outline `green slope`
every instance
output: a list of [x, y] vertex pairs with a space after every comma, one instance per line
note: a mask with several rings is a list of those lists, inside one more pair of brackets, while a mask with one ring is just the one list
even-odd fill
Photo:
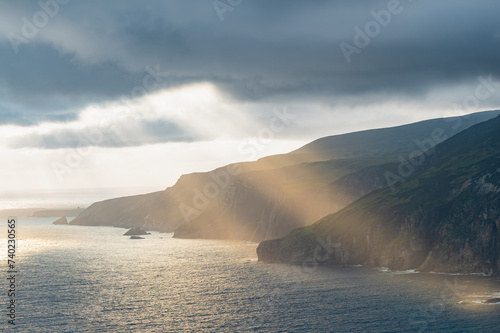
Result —
[[362, 264], [378, 266], [387, 266], [397, 269], [415, 268], [448, 272], [475, 272], [498, 273], [498, 228], [500, 224], [500, 116], [460, 133], [436, 147], [435, 151], [429, 151], [422, 166], [423, 170], [396, 186], [394, 191], [387, 187], [364, 197], [338, 212], [322, 219], [310, 227], [296, 230], [281, 239], [260, 243], [258, 251], [260, 261], [301, 262], [314, 256], [314, 251], [325, 251], [321, 240], [326, 239], [341, 246], [329, 251], [328, 259], [320, 262], [327, 264]]

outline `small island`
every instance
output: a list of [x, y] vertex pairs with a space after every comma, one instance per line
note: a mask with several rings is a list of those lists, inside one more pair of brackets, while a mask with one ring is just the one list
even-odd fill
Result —
[[54, 225], [68, 225], [68, 222], [66, 216], [64, 216], [51, 223]]
[[126, 236], [138, 236], [145, 235], [149, 235], [151, 234], [147, 232], [140, 228], [133, 228], [129, 230], [123, 235]]

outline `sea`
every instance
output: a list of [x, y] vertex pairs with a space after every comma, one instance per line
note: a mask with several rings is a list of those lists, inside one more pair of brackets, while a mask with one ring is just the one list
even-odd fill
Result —
[[15, 280], [15, 326], [10, 322], [8, 289], [12, 287], [8, 279], [7, 218], [2, 222], [0, 249], [2, 267], [0, 281], [1, 314], [0, 332], [15, 332], [500, 332], [500, 304], [483, 304], [485, 300], [500, 296], [500, 282], [493, 277], [474, 275], [423, 274], [412, 271], [391, 271], [386, 268], [370, 268], [359, 266], [330, 266], [269, 264], [257, 262], [256, 243], [238, 241], [174, 239], [171, 234], [153, 232], [142, 239], [130, 239], [122, 228], [52, 225], [54, 218], [20, 218], [16, 218]]

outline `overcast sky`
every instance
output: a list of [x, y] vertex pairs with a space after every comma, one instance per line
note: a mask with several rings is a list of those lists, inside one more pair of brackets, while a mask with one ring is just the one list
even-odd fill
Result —
[[232, 161], [249, 160], [269, 154], [290, 151], [318, 137], [364, 129], [391, 126], [432, 118], [500, 108], [500, 35], [500, 2], [492, 0], [391, 1], [205, 0], [151, 1], [43, 0], [39, 1], [1, 1], [0, 6], [0, 155], [2, 161], [0, 181], [5, 190], [124, 186], [162, 189], [174, 183], [182, 173], [207, 170]]

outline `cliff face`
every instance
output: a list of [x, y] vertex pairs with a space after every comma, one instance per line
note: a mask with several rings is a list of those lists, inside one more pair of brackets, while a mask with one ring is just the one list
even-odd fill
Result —
[[[362, 168], [365, 165], [381, 163], [378, 159], [367, 159], [360, 163], [359, 159], [356, 166], [344, 160], [341, 162], [346, 166], [340, 166], [338, 161], [329, 161], [303, 164], [299, 166], [245, 173], [231, 178], [228, 184], [216, 198], [208, 201], [207, 206], [200, 215], [193, 214], [192, 219], [182, 224], [176, 229], [174, 237], [187, 238], [206, 238], [243, 239], [255, 241], [281, 236], [296, 228], [307, 225], [332, 212], [339, 210], [363, 195], [381, 187], [384, 182], [383, 171], [389, 168], [385, 164]], [[340, 177], [349, 172], [353, 173]]]
[[[500, 235], [498, 231], [500, 224], [500, 168], [499, 168], [467, 180], [461, 185], [465, 188], [444, 209], [446, 214], [436, 230], [438, 240], [419, 269], [423, 271], [468, 272], [481, 272], [489, 274], [498, 273], [500, 269], [499, 256], [499, 247]], [[500, 159], [493, 163], [500, 167]]]
[[454, 273], [466, 273], [479, 272], [496, 275], [500, 270], [499, 258], [500, 186], [500, 117], [487, 122], [475, 126], [438, 145], [432, 155], [428, 155], [422, 166], [423, 170], [408, 178], [392, 190], [387, 187], [366, 196], [338, 212], [324, 218], [311, 226], [293, 231], [284, 238], [262, 242], [257, 250], [260, 261], [295, 263], [314, 262], [320, 264], [360, 264], [372, 266], [384, 266], [400, 270], [413, 269]]
[[68, 224], [75, 225], [102, 226], [112, 226], [128, 228], [141, 227], [144, 225], [144, 220], [151, 208], [152, 203], [162, 192], [156, 192], [148, 194], [121, 198], [107, 200], [95, 203], [81, 213]]
[[[174, 237], [189, 238], [213, 238], [258, 240], [280, 237], [296, 228], [308, 225], [327, 215], [337, 211], [363, 196], [386, 185], [388, 181], [386, 173], [398, 174], [400, 156], [408, 156], [415, 151], [428, 148], [430, 137], [434, 138], [434, 145], [473, 125], [494, 116], [499, 112], [493, 112], [463, 117], [434, 120], [399, 127], [353, 133], [320, 139], [298, 150], [287, 155], [287, 163], [280, 163], [280, 156], [275, 156], [258, 162], [267, 166], [263, 170], [256, 168], [244, 170], [238, 176], [232, 177], [230, 183], [215, 200], [211, 200], [203, 212], [184, 222], [176, 229]], [[307, 162], [294, 165], [289, 165], [294, 159]], [[440, 131], [439, 140], [434, 137], [436, 130]], [[279, 169], [276, 165], [286, 165]]]
[[255, 162], [240, 163], [220, 168], [210, 172], [185, 175], [173, 186], [164, 191], [140, 196], [113, 199], [94, 204], [73, 220], [71, 224], [92, 225], [111, 225], [129, 228], [138, 227], [165, 232], [175, 232], [175, 237], [190, 238], [207, 238], [240, 239], [257, 241], [283, 236], [295, 228], [308, 225], [329, 214], [343, 208], [357, 199], [387, 184], [385, 173], [389, 170], [397, 173], [398, 155], [407, 156], [412, 150], [420, 149], [419, 143], [429, 139], [434, 129], [441, 128], [448, 137], [476, 123], [492, 117], [499, 112], [487, 112], [467, 117], [432, 120], [398, 127], [353, 133], [320, 139], [292, 153], [267, 157]]
[[95, 203], [73, 220], [70, 224], [89, 225], [107, 225], [128, 228], [138, 227], [165, 232], [175, 232], [174, 237], [186, 238], [238, 239], [255, 241], [282, 236], [296, 228], [310, 224], [327, 215], [344, 207], [358, 198], [382, 186], [385, 182], [383, 172], [394, 165], [381, 164], [385, 159], [357, 159], [353, 162], [348, 160], [307, 163], [296, 166], [267, 170], [245, 172], [222, 168], [209, 173], [201, 173], [182, 176], [176, 185], [163, 191], [145, 195], [114, 199]]

